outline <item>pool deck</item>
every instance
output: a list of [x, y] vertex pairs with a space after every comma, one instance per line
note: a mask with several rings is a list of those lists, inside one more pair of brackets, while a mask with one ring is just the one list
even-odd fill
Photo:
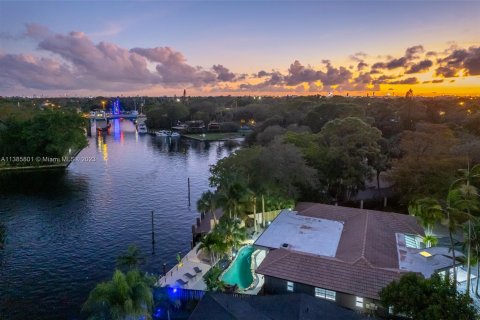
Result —
[[[206, 286], [203, 280], [203, 276], [210, 270], [211, 266], [201, 259], [202, 252], [197, 253], [198, 244], [182, 258], [181, 262], [168, 271], [166, 275], [160, 278], [157, 283], [157, 286], [163, 287], [168, 286], [188, 289], [201, 290], [206, 290]], [[178, 278], [188, 283], [184, 285], [177, 283]], [[194, 278], [190, 279], [184, 274], [189, 273], [195, 276]], [[202, 272], [197, 274], [194, 270], [194, 267], [198, 267]]]
[[[201, 290], [207, 290], [203, 277], [211, 268], [210, 264], [205, 259], [201, 250], [197, 255], [197, 249], [200, 244], [198, 244], [184, 256], [182, 260], [157, 281], [156, 285], [160, 287], [165, 287], [165, 286], [188, 289]], [[254, 288], [242, 291], [241, 293], [248, 294], [252, 294], [257, 295], [263, 286], [264, 280], [262, 275], [256, 275], [258, 281]], [[242, 245], [252, 245], [261, 234], [263, 230], [261, 229], [255, 234], [253, 228], [249, 228], [247, 231], [249, 235], [249, 239]], [[266, 255], [264, 250], [255, 256], [254, 269], [256, 269]], [[193, 269], [197, 266], [201, 271], [200, 273], [196, 273]], [[185, 274], [188, 273], [195, 276], [190, 280]], [[184, 285], [177, 283], [179, 279], [187, 283]], [[255, 254], [258, 251], [254, 251]]]

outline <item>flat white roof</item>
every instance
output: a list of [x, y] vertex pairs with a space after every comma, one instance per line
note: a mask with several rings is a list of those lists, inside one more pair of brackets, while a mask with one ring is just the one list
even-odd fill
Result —
[[288, 244], [288, 248], [296, 251], [318, 255], [331, 257], [335, 257], [337, 248], [339, 243], [343, 228], [343, 223], [338, 221], [317, 218], [298, 215], [296, 211], [282, 210], [277, 217], [259, 237], [254, 244], [259, 246], [276, 249], [283, 247], [284, 244]]

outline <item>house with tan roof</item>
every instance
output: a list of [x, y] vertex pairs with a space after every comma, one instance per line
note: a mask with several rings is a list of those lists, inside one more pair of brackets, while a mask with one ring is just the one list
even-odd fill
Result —
[[256, 247], [262, 248], [268, 251], [266, 257], [256, 269], [256, 273], [263, 275], [265, 280], [264, 288], [265, 294], [281, 294], [290, 292], [303, 293], [319, 298], [333, 301], [345, 307], [356, 310], [384, 312], [379, 302], [379, 291], [393, 281], [399, 279], [405, 272], [418, 272], [429, 278], [433, 273], [448, 273], [452, 267], [452, 259], [448, 248], [425, 248], [422, 244], [424, 230], [418, 223], [415, 217], [396, 213], [352, 208], [313, 203], [299, 203], [294, 211], [284, 209], [254, 243]]

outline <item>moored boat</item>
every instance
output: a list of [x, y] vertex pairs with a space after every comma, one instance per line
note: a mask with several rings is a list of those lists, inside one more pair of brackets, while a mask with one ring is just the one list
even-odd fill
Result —
[[137, 130], [139, 134], [144, 134], [148, 133], [147, 127], [145, 123], [140, 123], [139, 125], [138, 123]]

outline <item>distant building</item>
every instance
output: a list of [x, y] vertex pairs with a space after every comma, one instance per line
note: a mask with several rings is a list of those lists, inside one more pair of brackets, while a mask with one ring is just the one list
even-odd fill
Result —
[[444, 247], [422, 248], [423, 228], [419, 226], [415, 217], [401, 214], [311, 203], [299, 203], [295, 211], [283, 210], [256, 241], [255, 246], [265, 248], [269, 251], [255, 272], [265, 276], [264, 290], [266, 294], [303, 293], [320, 298], [333, 301], [342, 306], [359, 311], [376, 310], [383, 314], [379, 300], [379, 291], [393, 281], [399, 279], [405, 272], [417, 272], [429, 277], [434, 273], [448, 273], [452, 267], [451, 251]]
[[341, 307], [331, 302], [319, 299], [303, 294], [295, 294], [267, 296], [243, 295], [237, 296], [219, 293], [206, 293], [198, 304], [189, 318], [189, 320], [267, 320], [271, 319], [280, 320], [314, 320], [318, 319], [327, 320], [366, 320], [367, 318], [359, 314]]

